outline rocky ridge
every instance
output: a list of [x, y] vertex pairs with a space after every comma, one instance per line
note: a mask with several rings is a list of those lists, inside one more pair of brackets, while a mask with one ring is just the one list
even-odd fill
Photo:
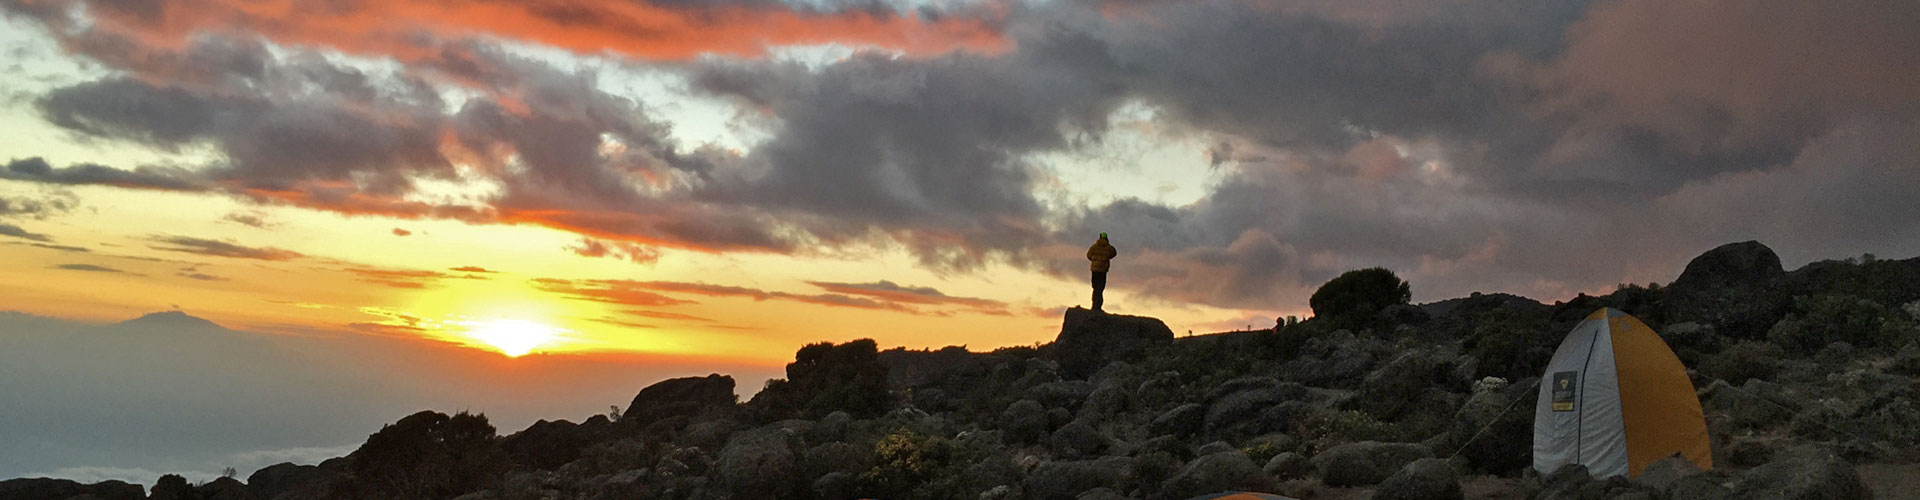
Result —
[[[0, 480], [0, 499], [158, 498], [288, 500], [341, 498], [576, 499], [1178, 499], [1226, 490], [1270, 491], [1297, 498], [1488, 498], [1521, 499], [1866, 498], [1874, 493], [1855, 466], [1920, 463], [1920, 386], [1920, 259], [1820, 261], [1787, 273], [1767, 247], [1749, 242], [1725, 245], [1696, 258], [1670, 286], [1623, 285], [1611, 294], [1548, 304], [1506, 294], [1482, 294], [1424, 305], [1379, 308], [1376, 319], [1344, 317], [1342, 329], [1318, 321], [1280, 322], [1269, 330], [1179, 338], [1157, 319], [1068, 310], [1055, 343], [978, 353], [955, 347], [931, 351], [879, 350], [869, 341], [805, 346], [781, 379], [744, 404], [735, 400], [733, 378], [719, 374], [662, 381], [640, 390], [621, 415], [540, 422], [501, 437], [482, 415], [418, 412], [383, 428], [352, 454], [315, 465], [276, 464], [248, 475], [192, 486], [171, 475], [152, 486], [41, 479]], [[1540, 475], [1529, 468], [1534, 382], [1555, 344], [1576, 321], [1600, 307], [1618, 307], [1652, 324], [1687, 364], [1706, 410], [1717, 468], [1702, 472], [1675, 458], [1655, 464], [1638, 478], [1595, 480], [1578, 466]]]

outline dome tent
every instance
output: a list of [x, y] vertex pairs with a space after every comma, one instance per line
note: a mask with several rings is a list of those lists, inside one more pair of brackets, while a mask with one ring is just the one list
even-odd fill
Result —
[[1635, 317], [1612, 308], [1604, 308], [1588, 316], [1568, 333], [1543, 372], [1535, 414], [1533, 450], [1534, 469], [1546, 475], [1567, 464], [1585, 465], [1593, 477], [1636, 476], [1652, 463], [1677, 453], [1703, 470], [1713, 468], [1710, 447], [1703, 411], [1684, 366], [1654, 331]]

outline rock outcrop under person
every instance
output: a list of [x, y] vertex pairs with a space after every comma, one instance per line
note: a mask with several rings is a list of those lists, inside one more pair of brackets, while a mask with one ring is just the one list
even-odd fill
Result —
[[1153, 347], [1173, 342], [1173, 331], [1161, 320], [1149, 317], [1104, 314], [1076, 307], [1066, 311], [1061, 332], [1048, 353], [1049, 357], [1059, 363], [1063, 375], [1068, 378], [1083, 379], [1091, 375], [1110, 362], [1139, 360]]

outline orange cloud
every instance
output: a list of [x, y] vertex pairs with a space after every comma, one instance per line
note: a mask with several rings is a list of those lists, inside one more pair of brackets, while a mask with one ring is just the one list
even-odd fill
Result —
[[434, 39], [496, 37], [546, 45], [584, 54], [611, 53], [652, 60], [684, 60], [705, 54], [753, 57], [764, 55], [770, 46], [836, 43], [890, 48], [913, 54], [932, 54], [958, 49], [992, 52], [1006, 49], [1008, 42], [996, 28], [998, 13], [984, 10], [944, 13], [934, 19], [876, 9], [852, 9], [836, 12], [798, 10], [778, 3], [745, 5], [713, 2], [703, 4], [661, 5], [645, 1], [599, 2], [580, 0], [482, 0], [459, 2], [348, 0], [317, 2], [294, 0], [161, 0], [130, 2], [87, 2], [79, 0], [25, 0], [20, 8], [53, 23], [68, 25], [67, 13], [80, 4], [97, 27], [118, 35], [112, 38], [70, 38], [69, 49], [131, 62], [140, 57], [125, 50], [142, 46], [179, 48], [198, 32], [253, 32], [285, 44], [331, 47], [345, 52], [415, 61], [437, 57]]

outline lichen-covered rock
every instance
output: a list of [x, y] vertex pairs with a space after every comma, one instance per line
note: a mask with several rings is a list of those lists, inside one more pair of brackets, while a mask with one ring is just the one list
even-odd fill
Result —
[[1030, 399], [1015, 401], [1002, 411], [999, 417], [1000, 428], [1005, 432], [1008, 438], [1018, 442], [1036, 442], [1046, 435], [1051, 427], [1046, 408], [1038, 402]]
[[1106, 440], [1097, 431], [1087, 424], [1075, 420], [1059, 428], [1049, 437], [1049, 445], [1062, 456], [1073, 457], [1097, 455], [1100, 451], [1106, 447]]
[[1185, 498], [1223, 491], [1269, 491], [1275, 488], [1275, 482], [1243, 453], [1236, 450], [1203, 455], [1189, 462], [1163, 484], [1160, 498]]
[[711, 475], [719, 487], [731, 494], [730, 499], [764, 499], [799, 498], [803, 487], [810, 486], [800, 475], [799, 452], [795, 451], [800, 445], [799, 439], [791, 433], [777, 427], [770, 426], [735, 433], [719, 454]]
[[1265, 465], [1263, 471], [1278, 480], [1284, 481], [1302, 478], [1311, 473], [1313, 469], [1311, 464], [1305, 456], [1294, 452], [1283, 452], [1272, 457]]
[[1699, 474], [1701, 470], [1691, 462], [1677, 455], [1651, 463], [1631, 480], [1635, 483], [1659, 491], [1666, 491], [1675, 483], [1684, 478]]
[[1076, 408], [1094, 391], [1094, 386], [1089, 382], [1082, 380], [1069, 380], [1045, 383], [1035, 386], [1028, 391], [1028, 398], [1039, 402], [1047, 408]]
[[1828, 452], [1816, 450], [1797, 450], [1777, 460], [1749, 470], [1742, 475], [1733, 493], [1734, 497], [1750, 500], [1813, 500], [1870, 498], [1870, 493], [1859, 475], [1851, 465]]
[[1199, 431], [1204, 423], [1207, 413], [1205, 407], [1198, 404], [1191, 403], [1170, 409], [1154, 418], [1149, 424], [1148, 428], [1149, 432], [1155, 435], [1169, 435], [1177, 437], [1191, 436]]
[[1446, 460], [1434, 458], [1425, 458], [1414, 461], [1381, 482], [1375, 490], [1373, 500], [1458, 500], [1464, 498], [1456, 471]]
[[1310, 460], [1326, 484], [1340, 487], [1373, 485], [1382, 481], [1408, 464], [1418, 459], [1432, 457], [1427, 447], [1412, 443], [1392, 443], [1364, 441], [1335, 446], [1316, 455]]
[[1080, 493], [1097, 488], [1112, 488], [1120, 486], [1120, 482], [1131, 463], [1131, 459], [1123, 457], [1103, 457], [1097, 459], [1070, 461], [1049, 461], [1040, 463], [1029, 472], [1024, 482], [1025, 493], [1029, 500], [1074, 500]]

